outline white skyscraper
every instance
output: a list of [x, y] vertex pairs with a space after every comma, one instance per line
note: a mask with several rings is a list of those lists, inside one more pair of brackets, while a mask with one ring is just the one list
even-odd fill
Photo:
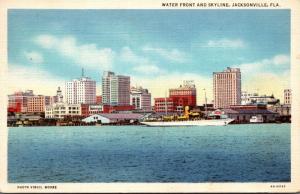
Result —
[[102, 82], [102, 100], [103, 104], [112, 105], [130, 105], [130, 78], [129, 76], [117, 75], [116, 76], [114, 72], [106, 71], [103, 73]]
[[222, 72], [214, 72], [213, 75], [213, 85], [214, 103], [214, 107], [217, 108], [227, 108], [231, 106], [229, 105], [234, 105], [241, 104], [241, 73], [239, 68], [231, 68], [229, 67]]
[[87, 77], [82, 76], [81, 78], [72, 80], [73, 81], [66, 82], [66, 102], [69, 104], [95, 104], [96, 102], [96, 82], [93, 80]]

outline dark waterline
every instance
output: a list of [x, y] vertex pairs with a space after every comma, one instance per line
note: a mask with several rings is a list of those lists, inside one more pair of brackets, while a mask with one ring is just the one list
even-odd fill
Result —
[[258, 125], [230, 125], [223, 127], [178, 127], [154, 128], [142, 126], [95, 126], [73, 127], [35, 127], [9, 128], [8, 161], [8, 181], [12, 183], [51, 182], [290, 182], [290, 124], [260, 124]]

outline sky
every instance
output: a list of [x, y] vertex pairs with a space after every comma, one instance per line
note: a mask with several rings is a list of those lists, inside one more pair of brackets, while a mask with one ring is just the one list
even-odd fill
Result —
[[9, 9], [8, 14], [8, 62], [9, 92], [20, 90], [33, 89], [35, 94], [54, 95], [58, 86], [64, 88], [65, 82], [81, 76], [81, 69], [84, 68], [85, 75], [97, 81], [97, 94], [101, 95], [101, 80], [103, 71], [110, 70], [118, 74], [131, 76], [131, 86], [141, 86], [148, 89], [152, 93], [152, 97], [165, 97], [169, 88], [177, 87], [185, 80], [194, 80], [197, 88], [197, 103], [204, 103], [204, 87], [209, 103], [212, 99], [213, 72], [221, 72], [227, 67], [240, 67], [242, 74], [242, 91], [254, 92], [269, 95], [273, 94], [283, 101], [283, 90], [290, 87], [290, 10], [196, 10], [72, 10], [23, 10]]

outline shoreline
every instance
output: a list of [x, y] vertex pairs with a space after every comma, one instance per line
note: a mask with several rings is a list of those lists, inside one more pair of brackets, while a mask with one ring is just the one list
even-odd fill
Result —
[[[128, 126], [132, 127], [137, 126], [143, 126], [149, 128], [159, 128], [157, 127], [150, 127], [146, 125], [141, 124], [137, 124], [133, 125], [134, 124], [130, 125], [74, 125], [56, 126], [57, 125], [49, 126], [45, 125], [27, 126], [7, 126], [7, 128], [26, 128], [43, 127], [74, 127], [78, 128], [83, 127], [100, 127], [98, 128], [105, 127], [119, 127]], [[232, 123], [227, 125], [269, 125], [274, 124], [278, 125], [285, 124], [292, 124], [288, 122], [278, 123], [275, 122], [271, 123]], [[180, 128], [185, 127], [196, 127], [194, 126], [171, 126], [172, 127], [176, 127]], [[169, 128], [170, 126], [166, 126], [162, 128]], [[205, 126], [197, 126], [200, 127], [207, 127]], [[222, 126], [225, 127], [227, 126]], [[222, 127], [221, 125], [220, 127]]]

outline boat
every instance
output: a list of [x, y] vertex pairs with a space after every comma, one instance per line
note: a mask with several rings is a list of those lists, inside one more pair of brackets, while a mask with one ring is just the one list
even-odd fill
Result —
[[146, 125], [147, 126], [155, 126], [159, 127], [163, 126], [224, 126], [234, 121], [234, 119], [228, 118], [225, 114], [224, 117], [219, 116], [219, 118], [204, 119], [200, 119], [200, 114], [198, 113], [189, 112], [189, 108], [187, 105], [185, 108], [184, 115], [178, 116], [165, 116], [160, 120], [146, 120], [139, 123]]
[[233, 121], [234, 121], [234, 119], [228, 118], [224, 119], [204, 119], [196, 120], [172, 121], [144, 121], [140, 123], [143, 124], [147, 126], [155, 127], [159, 127], [176, 126], [223, 126], [227, 125]]
[[250, 119], [250, 123], [263, 123], [264, 121], [262, 115], [255, 115], [257, 116], [252, 116]]

